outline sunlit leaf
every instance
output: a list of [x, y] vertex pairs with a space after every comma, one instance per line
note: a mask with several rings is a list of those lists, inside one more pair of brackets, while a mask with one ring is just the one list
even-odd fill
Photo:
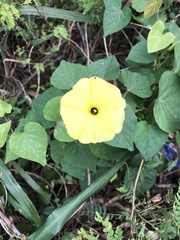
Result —
[[0, 99], [0, 117], [2, 117], [7, 113], [11, 113], [12, 107], [10, 104], [5, 102]]
[[9, 121], [3, 124], [0, 124], [0, 148], [5, 144], [9, 130], [11, 125], [11, 121]]
[[25, 125], [24, 130], [23, 132], [15, 132], [10, 136], [9, 143], [9, 147], [12, 152], [16, 155], [22, 158], [37, 162], [44, 166], [46, 163], [46, 150], [48, 141], [46, 132], [43, 127], [39, 124], [34, 122], [29, 122], [29, 123]]
[[153, 15], [158, 11], [162, 4], [162, 0], [148, 0], [145, 7], [144, 13], [144, 17], [147, 18], [148, 18]]
[[60, 98], [62, 97], [58, 96], [56, 97], [55, 97], [49, 100], [45, 106], [43, 110], [44, 116], [44, 118], [48, 120], [48, 121], [52, 121], [56, 122], [60, 120], [61, 119], [60, 114]]
[[163, 22], [159, 20], [153, 25], [153, 26], [150, 31], [148, 35], [147, 43], [148, 47], [148, 53], [151, 53], [156, 52], [165, 48], [171, 44], [174, 41], [175, 37], [171, 32], [163, 33], [165, 26]]

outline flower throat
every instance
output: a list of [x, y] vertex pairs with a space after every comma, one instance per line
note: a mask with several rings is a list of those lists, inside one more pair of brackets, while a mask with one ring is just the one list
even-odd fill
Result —
[[98, 109], [96, 107], [92, 107], [94, 108], [91, 108], [91, 112], [93, 115], [97, 115], [98, 113]]

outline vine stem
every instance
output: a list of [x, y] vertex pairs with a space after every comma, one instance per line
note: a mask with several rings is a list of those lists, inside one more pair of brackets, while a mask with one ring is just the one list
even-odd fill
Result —
[[130, 218], [132, 222], [134, 214], [135, 208], [135, 197], [137, 185], [139, 178], [142, 167], [144, 162], [144, 158], [142, 158], [138, 171], [135, 181], [134, 186], [132, 192], [132, 206], [131, 217]]

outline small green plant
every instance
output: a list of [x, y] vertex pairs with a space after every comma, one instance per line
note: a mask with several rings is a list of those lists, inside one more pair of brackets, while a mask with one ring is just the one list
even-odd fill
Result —
[[[123, 232], [121, 228], [117, 226], [115, 230], [114, 230], [111, 222], [110, 221], [110, 217], [111, 216], [107, 215], [104, 220], [98, 212], [96, 212], [95, 221], [102, 224], [103, 228], [103, 234], [106, 235], [107, 240], [121, 240], [123, 235]], [[93, 235], [97, 235], [90, 229], [90, 232], [88, 233], [82, 228], [77, 232], [79, 236], [76, 237], [71, 240], [80, 240], [84, 239], [93, 240], [100, 239], [99, 236], [100, 235], [95, 236]]]
[[15, 3], [6, 3], [6, 1], [2, 1], [4, 2], [0, 3], [0, 25], [2, 26], [1, 31], [4, 30], [10, 30], [15, 28], [16, 22], [20, 17], [20, 15], [18, 10], [15, 6]]

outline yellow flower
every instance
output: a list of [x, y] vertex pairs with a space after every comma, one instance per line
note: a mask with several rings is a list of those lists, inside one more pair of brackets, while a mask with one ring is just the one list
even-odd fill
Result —
[[119, 89], [114, 85], [98, 77], [93, 77], [89, 78], [83, 78], [78, 81], [71, 90], [64, 95], [61, 99], [61, 108], [60, 113], [67, 129], [68, 134], [73, 138], [85, 144], [101, 142], [108, 141], [114, 138], [115, 134], [119, 133], [122, 130], [125, 114], [124, 110], [126, 106], [125, 100], [123, 99]]

